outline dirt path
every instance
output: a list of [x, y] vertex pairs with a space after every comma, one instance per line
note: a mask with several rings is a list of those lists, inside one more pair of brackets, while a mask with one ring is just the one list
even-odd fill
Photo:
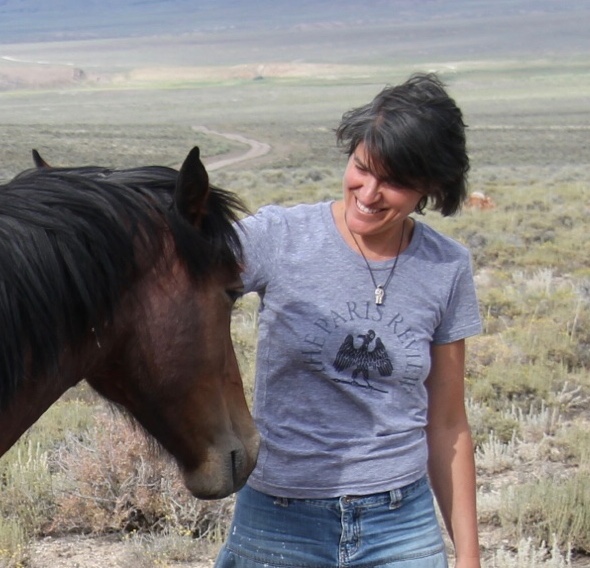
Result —
[[192, 128], [198, 132], [220, 136], [230, 140], [239, 142], [250, 147], [246, 152], [236, 155], [230, 155], [224, 158], [205, 161], [205, 165], [208, 171], [213, 171], [240, 162], [260, 157], [265, 155], [269, 152], [271, 148], [269, 144], [245, 137], [235, 133], [224, 133], [211, 130], [204, 126], [196, 126]]

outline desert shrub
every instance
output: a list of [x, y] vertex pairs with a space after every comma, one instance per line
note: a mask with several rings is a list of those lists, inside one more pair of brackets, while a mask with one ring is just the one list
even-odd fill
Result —
[[484, 471], [489, 474], [496, 474], [512, 468], [515, 462], [515, 453], [516, 437], [513, 435], [510, 441], [504, 442], [496, 437], [494, 431], [491, 432], [487, 439], [480, 444], [476, 450], [476, 462], [479, 469]]
[[0, 513], [4, 518], [12, 514], [18, 518], [26, 534], [34, 534], [52, 512], [53, 474], [48, 456], [52, 449], [56, 448], [69, 432], [83, 432], [92, 421], [92, 410], [86, 403], [74, 400], [65, 402], [58, 402], [47, 411], [39, 422], [32, 426], [0, 460], [0, 473], [2, 498], [0, 502]]
[[521, 355], [515, 347], [507, 342], [503, 334], [499, 333], [485, 333], [468, 339], [467, 348], [466, 373], [470, 383], [474, 382], [485, 373], [486, 368], [497, 363], [511, 363], [520, 361]]
[[84, 437], [70, 436], [60, 450], [53, 457], [54, 466], [60, 473], [55, 489], [55, 513], [45, 527], [45, 533], [60, 534], [73, 532], [98, 534], [112, 532], [159, 532], [165, 530], [176, 530], [198, 537], [223, 534], [219, 527], [228, 520], [233, 500], [203, 501], [195, 499], [185, 488], [175, 464], [149, 446], [143, 433], [121, 416], [104, 412], [97, 415], [96, 424]]
[[256, 354], [256, 347], [258, 316], [257, 315], [259, 302], [257, 294], [247, 294], [237, 302], [232, 315], [232, 323], [231, 327], [232, 339], [242, 378], [246, 398], [249, 403], [252, 401], [253, 394]]
[[581, 468], [562, 480], [543, 479], [518, 486], [512, 486], [504, 490], [504, 504], [500, 512], [501, 524], [513, 538], [531, 537], [538, 542], [550, 542], [554, 537], [558, 545], [565, 548], [569, 547], [586, 553], [590, 552], [590, 469]]
[[[92, 426], [94, 410], [98, 396], [84, 382], [84, 386], [77, 387], [49, 408], [37, 423], [32, 426], [18, 441], [14, 448], [17, 449], [23, 445], [28, 445], [32, 444], [39, 447], [41, 451], [49, 451], [58, 446], [70, 432], [82, 432]], [[10, 461], [9, 457], [6, 461]]]
[[[566, 428], [562, 428], [556, 435], [556, 443], [561, 449], [565, 459], [571, 460], [572, 462], [580, 464], [580, 467], [590, 471], [590, 431], [585, 422], [578, 420]], [[587, 408], [587, 400], [585, 405]]]
[[519, 541], [516, 551], [508, 550], [503, 547], [496, 551], [492, 559], [488, 562], [484, 564], [484, 568], [567, 568], [571, 566], [571, 555], [568, 553], [564, 555], [555, 541], [555, 539], [550, 550], [544, 541], [537, 545], [531, 538], [523, 539]]
[[487, 368], [481, 381], [474, 381], [469, 390], [471, 396], [489, 405], [491, 409], [500, 409], [512, 404], [517, 404], [527, 409], [531, 403], [540, 402], [548, 398], [555, 376], [552, 370], [548, 368], [542, 363], [528, 363], [497, 363]]
[[511, 410], [511, 414], [521, 427], [520, 429], [523, 439], [541, 444], [545, 440], [553, 438], [562, 425], [562, 417], [559, 405], [548, 406], [543, 400], [540, 405], [532, 404], [528, 410], [513, 406]]
[[134, 552], [134, 565], [140, 565], [145, 568], [168, 566], [170, 562], [181, 563], [199, 562], [204, 556], [212, 557], [218, 548], [222, 537], [218, 537], [216, 543], [200, 541], [196, 547], [193, 537], [177, 530], [166, 529], [163, 533], [132, 533], [127, 538], [131, 548]]
[[19, 568], [23, 566], [27, 556], [28, 538], [18, 519], [10, 519], [0, 516], [0, 568]]
[[564, 404], [562, 389], [566, 383], [580, 383], [580, 370], [588, 368], [590, 336], [590, 325], [584, 284], [570, 277], [558, 277], [552, 269], [544, 268], [532, 272], [516, 271], [508, 278], [502, 278], [493, 272], [488, 272], [480, 280], [479, 292], [486, 334], [470, 341], [467, 369], [470, 395], [476, 400], [489, 402], [491, 408], [500, 408], [507, 402], [518, 402], [524, 410], [532, 402], [556, 406]]
[[301, 167], [261, 169], [255, 171], [247, 170], [215, 172], [212, 179], [216, 185], [233, 190], [245, 201], [251, 211], [255, 211], [263, 205], [270, 204], [294, 205], [300, 203], [322, 201], [338, 198], [341, 192], [341, 172], [335, 168], [317, 167]]
[[474, 187], [485, 192], [498, 206], [494, 209], [483, 211], [466, 208], [459, 217], [441, 221], [436, 215], [428, 216], [427, 221], [471, 248], [476, 269], [489, 268], [507, 271], [526, 269], [531, 270], [553, 267], [560, 274], [575, 272], [582, 265], [588, 265], [588, 254], [581, 253], [580, 243], [584, 241], [584, 231], [586, 211], [582, 204], [588, 201], [588, 185], [583, 183], [562, 181], [549, 185], [546, 180], [535, 180], [533, 175], [526, 175], [520, 180], [516, 172], [499, 179], [498, 171], [478, 181]]
[[474, 446], [478, 449], [492, 437], [500, 443], [507, 444], [511, 442], [520, 432], [520, 424], [517, 418], [492, 409], [483, 405], [477, 414], [470, 412], [470, 422]]
[[79, 400], [60, 401], [51, 407], [0, 460], [0, 491], [2, 495], [0, 502], [0, 556], [6, 561], [5, 566], [18, 566], [25, 554], [29, 539], [41, 533], [44, 527], [54, 514], [54, 474], [49, 457], [52, 450], [56, 448], [70, 432], [83, 432], [92, 421], [92, 411], [89, 405]]
[[[480, 290], [479, 294], [480, 308], [486, 324], [486, 333], [492, 333], [500, 331], [504, 331], [515, 318], [523, 314], [522, 309], [517, 300], [517, 299], [507, 294], [505, 289], [494, 288]], [[499, 321], [501, 325], [491, 327], [490, 322]]]
[[2, 473], [2, 498], [0, 502], [0, 508], [3, 519], [14, 515], [18, 520], [24, 532], [29, 535], [37, 533], [47, 518], [51, 518], [53, 511], [53, 480], [50, 470], [47, 452], [42, 449], [40, 445], [29, 439], [15, 447], [8, 458], [3, 464]]

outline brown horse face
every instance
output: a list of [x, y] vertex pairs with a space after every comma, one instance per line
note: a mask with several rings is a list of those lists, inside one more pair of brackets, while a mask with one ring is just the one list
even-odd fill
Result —
[[[145, 322], [133, 340], [124, 344], [127, 373], [122, 379], [126, 382], [119, 391], [120, 401], [178, 462], [188, 488], [195, 496], [206, 499], [223, 497], [241, 488], [254, 466], [258, 450], [259, 438], [245, 400], [242, 382], [230, 335], [231, 309], [241, 286], [239, 275], [223, 271], [196, 286], [179, 263], [173, 265], [166, 278], [146, 279], [141, 289], [136, 318]], [[140, 377], [132, 377], [139, 371]]]
[[[192, 441], [200, 446], [193, 450], [203, 457], [197, 461], [188, 460], [183, 470], [186, 485], [192, 493], [203, 498], [224, 496], [241, 488], [255, 465], [259, 446], [259, 436], [247, 406], [241, 377], [230, 334], [231, 312], [235, 299], [241, 294], [242, 284], [239, 274], [219, 275], [211, 280], [212, 285], [200, 290], [195, 298], [200, 324], [199, 346], [196, 350], [194, 344], [188, 346], [188, 367], [199, 374], [195, 381], [199, 386], [191, 395], [187, 393], [187, 412], [192, 409], [194, 430], [201, 432]], [[180, 317], [186, 317], [185, 309]], [[194, 408], [198, 408], [196, 417]]]
[[[196, 279], [190, 275], [182, 261], [176, 257], [171, 237], [164, 247], [169, 253], [144, 274], [132, 291], [122, 298], [123, 313], [118, 313], [109, 335], [110, 341], [102, 347], [109, 355], [105, 357], [108, 368], [100, 370], [86, 379], [98, 392], [126, 408], [139, 422], [178, 462], [189, 490], [197, 497], [205, 499], [225, 497], [241, 487], [254, 467], [258, 450], [259, 438], [245, 400], [242, 382], [230, 335], [231, 312], [233, 303], [241, 288], [237, 265], [213, 264], [209, 274]], [[178, 212], [198, 228], [207, 214], [208, 177], [199, 159], [198, 150], [191, 153], [181, 168], [175, 200]]]

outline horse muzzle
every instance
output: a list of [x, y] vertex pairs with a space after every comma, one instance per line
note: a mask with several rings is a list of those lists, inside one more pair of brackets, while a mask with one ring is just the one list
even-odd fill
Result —
[[224, 498], [237, 491], [245, 484], [256, 463], [260, 441], [259, 436], [257, 432], [243, 442], [235, 438], [223, 443], [219, 443], [209, 448], [205, 459], [196, 469], [183, 472], [183, 476], [186, 487], [196, 498], [207, 500]]

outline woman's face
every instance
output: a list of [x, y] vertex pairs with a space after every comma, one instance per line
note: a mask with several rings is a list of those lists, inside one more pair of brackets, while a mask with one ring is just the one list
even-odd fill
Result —
[[416, 208], [424, 194], [417, 190], [399, 186], [392, 182], [379, 179], [369, 171], [369, 160], [363, 143], [360, 143], [349, 158], [343, 177], [344, 207], [346, 220], [348, 227], [353, 233], [365, 237], [381, 236], [385, 238], [389, 238], [400, 230], [403, 222]]

